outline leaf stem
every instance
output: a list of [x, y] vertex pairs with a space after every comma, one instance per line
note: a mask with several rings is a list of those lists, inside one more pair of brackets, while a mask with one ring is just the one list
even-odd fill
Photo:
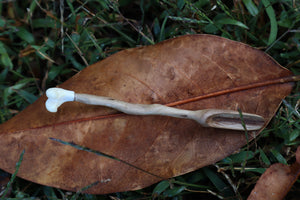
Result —
[[253, 83], [246, 85], [244, 85], [228, 89], [226, 89], [210, 93], [195, 97], [178, 101], [171, 103], [166, 104], [166, 106], [176, 106], [185, 104], [212, 97], [214, 97], [230, 93], [237, 92], [245, 90], [272, 85], [300, 81], [300, 75], [296, 75], [294, 76], [290, 76], [274, 79], [261, 82]]

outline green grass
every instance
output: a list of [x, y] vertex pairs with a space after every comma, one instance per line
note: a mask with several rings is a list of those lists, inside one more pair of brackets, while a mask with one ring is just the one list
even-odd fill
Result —
[[[260, 1], [252, 0], [233, 1], [207, 0], [196, 1], [178, 0], [143, 0], [139, 1], [129, 0], [98, 0], [82, 1], [76, 0], [54, 1], [11, 1], [1, 0], [0, 7], [0, 120], [3, 123], [32, 103], [47, 89], [63, 82], [87, 66], [103, 59], [121, 50], [138, 46], [153, 44], [180, 35], [201, 33], [218, 35], [248, 44], [266, 52], [281, 64], [296, 74], [300, 74], [300, 2], [295, 0], [264, 0]], [[0, 193], [7, 192], [7, 198], [22, 199], [84, 199], [88, 200], [101, 199], [207, 199], [245, 199], [249, 194], [255, 183], [263, 171], [273, 163], [292, 163], [295, 150], [300, 143], [300, 118], [299, 114], [300, 98], [300, 86], [299, 81], [290, 95], [286, 98], [271, 122], [258, 138], [252, 141], [237, 154], [228, 157], [213, 165], [205, 167], [189, 174], [163, 181], [150, 187], [138, 191], [118, 193], [107, 195], [92, 195], [77, 193], [73, 193], [35, 184], [12, 176], [10, 190], [1, 189]], [[298, 180], [286, 198], [290, 199], [300, 193], [300, 182]], [[0, 171], [0, 177], [10, 176], [4, 172]]]

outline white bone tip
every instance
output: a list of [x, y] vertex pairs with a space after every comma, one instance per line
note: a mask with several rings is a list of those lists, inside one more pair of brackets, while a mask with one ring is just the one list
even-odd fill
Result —
[[70, 101], [74, 101], [75, 96], [75, 92], [73, 91], [63, 89], [59, 88], [51, 88], [46, 91], [46, 95], [48, 98], [48, 99], [45, 104], [46, 108], [49, 112], [57, 112], [58, 107], [64, 103]]

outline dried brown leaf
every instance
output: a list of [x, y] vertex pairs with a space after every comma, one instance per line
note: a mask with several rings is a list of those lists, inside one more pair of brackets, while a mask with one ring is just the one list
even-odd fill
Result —
[[300, 175], [300, 147], [298, 147], [296, 154], [296, 162], [290, 166], [279, 163], [274, 164], [269, 167], [266, 171], [260, 178], [256, 184], [249, 197], [248, 196], [248, 200], [280, 200], [284, 198], [294, 183]]
[[[47, 112], [44, 105], [47, 97], [43, 96], [15, 117], [0, 126], [0, 168], [12, 173], [22, 150], [26, 150], [18, 176], [41, 184], [76, 191], [99, 180], [99, 184], [89, 189], [88, 193], [109, 193], [121, 191], [134, 190], [148, 186], [158, 181], [183, 174], [213, 163], [231, 154], [247, 143], [244, 132], [201, 127], [195, 121], [158, 116], [132, 116], [119, 113], [112, 109], [75, 103], [64, 104], [56, 114]], [[264, 117], [267, 125], [276, 111], [282, 99], [292, 91], [293, 82], [292, 73], [282, 67], [266, 54], [247, 45], [212, 35], [186, 35], [151, 46], [135, 48], [122, 51], [86, 68], [59, 86], [77, 92], [110, 97], [133, 103], [142, 103], [147, 104], [158, 103], [185, 109], [195, 110], [212, 108], [236, 110], [240, 108], [243, 112], [258, 114]], [[48, 138], [55, 138], [96, 150], [119, 159], [115, 160], [53, 141]], [[260, 130], [249, 134], [258, 134]]]

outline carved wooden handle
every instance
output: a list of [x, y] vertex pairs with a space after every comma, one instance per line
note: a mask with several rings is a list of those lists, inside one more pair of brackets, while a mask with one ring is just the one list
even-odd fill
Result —
[[48, 111], [53, 112], [57, 112], [58, 107], [65, 102], [71, 101], [75, 101], [87, 104], [93, 105], [97, 105], [109, 107], [120, 111], [127, 114], [134, 115], [157, 115], [168, 116], [178, 118], [188, 119], [192, 119], [196, 121], [203, 126], [208, 127], [221, 128], [225, 129], [240, 130], [257, 130], [261, 129], [264, 124], [264, 118], [260, 116], [255, 114], [245, 113], [240, 113], [236, 111], [231, 110], [213, 109], [209, 109], [193, 111], [189, 110], [179, 109], [158, 104], [135, 104], [122, 101], [107, 97], [85, 94], [79, 94], [72, 91], [59, 88], [49, 88], [46, 92], [48, 99], [46, 102], [46, 107]]

